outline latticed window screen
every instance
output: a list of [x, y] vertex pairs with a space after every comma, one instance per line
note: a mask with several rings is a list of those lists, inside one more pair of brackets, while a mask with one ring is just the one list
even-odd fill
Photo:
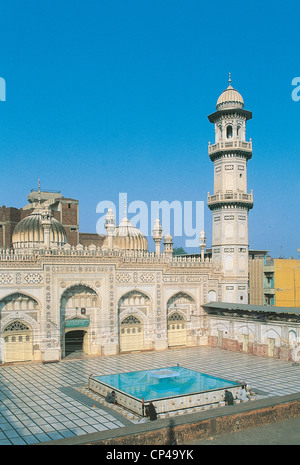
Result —
[[[185, 327], [185, 321], [184, 317], [180, 314], [176, 312], [175, 312], [168, 317], [168, 322], [167, 329], [170, 330], [179, 330], [179, 329], [183, 330]], [[181, 322], [180, 323], [180, 324], [177, 323]]]
[[134, 316], [132, 315], [130, 315], [124, 319], [121, 323], [121, 325], [128, 324], [130, 325], [135, 324], [140, 324], [140, 320]]
[[174, 313], [168, 317], [168, 321], [182, 321], [184, 320], [183, 316], [178, 313]]
[[29, 329], [30, 328], [23, 323], [19, 321], [13, 321], [13, 322], [6, 326], [3, 332], [18, 331], [28, 331]]

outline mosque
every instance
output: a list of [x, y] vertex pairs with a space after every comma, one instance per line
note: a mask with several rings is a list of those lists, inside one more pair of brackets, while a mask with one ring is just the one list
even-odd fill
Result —
[[212, 254], [205, 253], [206, 241], [204, 231], [200, 232], [199, 255], [179, 257], [173, 255], [173, 240], [170, 234], [164, 235], [158, 218], [153, 226], [152, 237], [155, 243], [155, 252], [149, 252], [147, 238], [130, 222], [125, 211], [123, 220], [117, 225], [111, 208], [106, 212], [106, 235], [79, 233], [78, 200], [63, 197], [60, 192], [42, 192], [39, 188], [28, 195], [28, 204], [22, 209], [0, 207], [0, 316], [1, 330], [0, 363], [34, 362], [56, 362], [78, 351], [87, 355], [107, 356], [137, 351], [160, 351], [180, 347], [217, 346], [226, 349], [296, 361], [300, 358], [300, 329], [299, 309], [248, 305], [248, 212], [253, 206], [253, 193], [247, 189], [247, 162], [252, 158], [252, 140], [246, 141], [246, 124], [252, 117], [252, 112], [245, 110], [242, 95], [233, 87], [229, 78], [229, 85], [218, 98], [215, 112], [207, 116], [215, 128], [215, 143], [208, 146], [208, 154], [214, 165], [214, 192], [208, 195], [207, 204], [212, 213]]

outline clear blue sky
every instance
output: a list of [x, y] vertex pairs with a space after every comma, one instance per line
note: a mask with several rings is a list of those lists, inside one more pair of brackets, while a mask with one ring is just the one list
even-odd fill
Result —
[[[213, 193], [213, 165], [209, 158], [207, 148], [209, 141], [214, 142], [214, 128], [206, 116], [214, 111], [218, 96], [228, 85], [228, 72], [232, 72], [232, 83], [243, 95], [246, 108], [254, 113], [247, 127], [247, 139], [253, 139], [253, 157], [248, 164], [248, 190], [253, 189], [255, 205], [249, 216], [249, 248], [269, 249], [274, 257], [281, 255], [299, 257], [299, 167], [300, 145], [300, 103], [292, 100], [292, 79], [300, 74], [299, 1], [281, 2], [261, 2], [180, 0], [63, 0], [23, 1], [11, 0], [1, 4], [0, 29], [0, 76], [6, 80], [6, 102], [0, 102], [0, 142], [1, 164], [0, 205], [24, 207], [30, 189], [36, 188], [40, 177], [42, 188], [60, 190], [64, 196], [78, 199], [80, 203], [80, 231], [94, 233], [98, 217], [96, 206], [102, 199], [117, 203], [120, 192], [128, 192], [128, 202], [142, 200], [149, 204], [153, 200], [206, 201], [208, 191]], [[211, 246], [211, 212], [205, 206], [205, 226], [208, 246]], [[183, 238], [175, 238], [175, 246], [184, 245]]]

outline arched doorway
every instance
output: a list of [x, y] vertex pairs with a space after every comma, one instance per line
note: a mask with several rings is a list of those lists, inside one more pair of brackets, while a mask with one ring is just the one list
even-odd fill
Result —
[[145, 337], [145, 335], [149, 329], [147, 326], [148, 317], [151, 313], [151, 309], [152, 307], [150, 298], [145, 294], [138, 290], [131, 290], [125, 294], [120, 298], [118, 303], [119, 323], [119, 352], [125, 352], [138, 351], [150, 349], [152, 350], [152, 343], [151, 336]]
[[5, 327], [3, 331], [2, 335], [4, 339], [5, 347], [5, 362], [31, 361], [33, 358], [33, 334], [32, 330], [28, 324], [22, 321], [18, 320], [14, 320]]
[[100, 323], [101, 319], [101, 299], [93, 288], [87, 285], [78, 283], [71, 286], [64, 291], [61, 297], [60, 302], [61, 327], [62, 341], [62, 357], [86, 354], [90, 355], [99, 353], [99, 348], [97, 344], [98, 331], [101, 331]]
[[71, 356], [78, 356], [85, 353], [86, 355], [88, 352], [88, 335], [87, 331], [83, 330], [70, 330], [65, 332], [65, 357]]
[[169, 299], [167, 305], [167, 327], [168, 343], [168, 347], [183, 346], [188, 346], [191, 342], [191, 338], [188, 339], [188, 327], [191, 323], [191, 315], [195, 313], [196, 307], [195, 300], [189, 295], [184, 292], [178, 292]]
[[144, 349], [144, 338], [143, 323], [139, 318], [134, 315], [129, 315], [121, 321], [120, 328], [120, 352], [138, 351]]
[[186, 321], [182, 314], [178, 313], [179, 312], [175, 312], [168, 316], [167, 334], [168, 332], [168, 346], [170, 347], [181, 346], [185, 346], [187, 337], [186, 336]]

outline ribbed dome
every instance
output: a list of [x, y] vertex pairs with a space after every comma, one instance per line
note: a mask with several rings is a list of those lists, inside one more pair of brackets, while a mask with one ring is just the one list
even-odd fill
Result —
[[173, 238], [170, 233], [167, 233], [165, 237], [164, 238], [165, 243], [172, 243]]
[[[44, 244], [44, 230], [42, 222], [42, 210], [36, 210], [32, 213], [23, 219], [15, 226], [12, 237], [12, 244], [15, 249], [19, 249], [23, 248], [28, 249], [33, 249], [42, 248]], [[49, 219], [50, 225], [50, 247], [62, 246], [67, 242], [66, 233], [62, 224], [51, 215]]]
[[[141, 250], [148, 251], [148, 242], [146, 238], [139, 229], [132, 225], [128, 218], [125, 216], [120, 223], [114, 230], [113, 235], [113, 247], [117, 247], [121, 249], [130, 250]], [[103, 248], [107, 247], [108, 240], [106, 236], [103, 244]]]
[[244, 106], [244, 102], [243, 98], [239, 92], [231, 86], [231, 78], [229, 78], [229, 84], [227, 88], [222, 93], [218, 98], [216, 106], [217, 110], [221, 110], [226, 108], [243, 108]]

